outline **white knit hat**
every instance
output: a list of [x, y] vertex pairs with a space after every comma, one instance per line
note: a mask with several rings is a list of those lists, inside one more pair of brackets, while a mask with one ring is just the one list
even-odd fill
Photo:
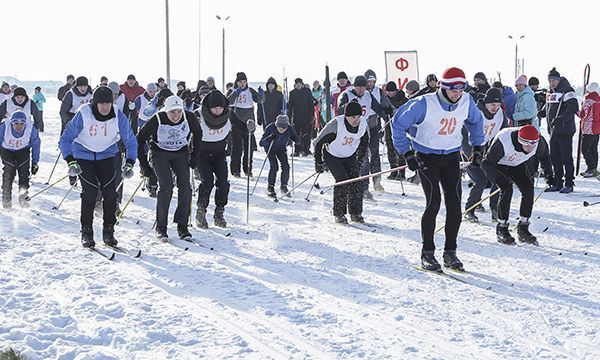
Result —
[[594, 92], [599, 93], [600, 91], [600, 87], [598, 83], [594, 82], [587, 85], [586, 90], [589, 92]]

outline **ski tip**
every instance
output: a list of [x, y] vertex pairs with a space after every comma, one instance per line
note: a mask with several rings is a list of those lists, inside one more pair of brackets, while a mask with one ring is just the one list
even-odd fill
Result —
[[113, 259], [114, 261], [115, 255], [114, 251], [113, 253], [112, 251], [111, 255], [108, 256], [107, 259], [112, 261]]
[[142, 252], [140, 248], [137, 253], [134, 257], [135, 258], [140, 258], [142, 254]]

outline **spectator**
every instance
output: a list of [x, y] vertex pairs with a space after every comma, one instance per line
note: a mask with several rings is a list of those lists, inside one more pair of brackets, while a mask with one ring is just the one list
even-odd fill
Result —
[[39, 111], [39, 116], [40, 120], [38, 129], [40, 132], [44, 132], [43, 111], [43, 105], [46, 101], [45, 97], [41, 91], [41, 87], [37, 86], [36, 88], [35, 86], [35, 92], [33, 96], [33, 102], [36, 104]]

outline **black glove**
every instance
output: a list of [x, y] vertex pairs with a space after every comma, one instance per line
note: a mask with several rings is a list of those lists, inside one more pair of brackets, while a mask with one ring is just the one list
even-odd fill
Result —
[[39, 168], [38, 164], [32, 164], [31, 169], [31, 173], [32, 175], [36, 175], [39, 169]]
[[413, 171], [421, 170], [425, 170], [427, 169], [424, 162], [422, 160], [415, 152], [414, 150], [410, 150], [403, 154], [409, 169]]
[[152, 176], [153, 174], [153, 169], [148, 165], [144, 165], [140, 164], [140, 174], [144, 177], [148, 178]]
[[323, 163], [315, 162], [315, 171], [318, 173], [324, 173], [325, 169], [325, 167]]
[[473, 148], [471, 160], [471, 165], [475, 167], [480, 167], [483, 160], [483, 147], [481, 146], [474, 146]]

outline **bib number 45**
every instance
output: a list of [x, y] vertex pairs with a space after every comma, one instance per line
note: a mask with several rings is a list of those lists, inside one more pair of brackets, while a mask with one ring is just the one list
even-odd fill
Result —
[[447, 118], [442, 118], [440, 121], [441, 127], [438, 132], [438, 135], [447, 136], [447, 135], [451, 135], [455, 132], [457, 125], [457, 121], [454, 117], [449, 119]]

